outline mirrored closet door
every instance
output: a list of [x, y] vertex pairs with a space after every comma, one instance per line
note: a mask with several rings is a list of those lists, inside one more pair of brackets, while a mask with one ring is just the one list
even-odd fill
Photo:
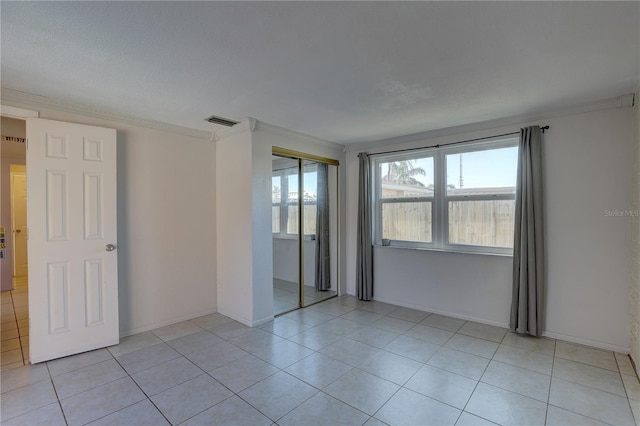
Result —
[[337, 207], [338, 167], [335, 161], [274, 148], [272, 159], [272, 207], [274, 314], [278, 315], [334, 297], [338, 294], [337, 247], [338, 211]]

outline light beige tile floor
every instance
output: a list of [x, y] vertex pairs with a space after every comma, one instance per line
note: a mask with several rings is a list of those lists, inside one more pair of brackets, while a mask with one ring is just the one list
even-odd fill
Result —
[[633, 425], [640, 412], [640, 384], [626, 355], [549, 339], [524, 338], [498, 328], [375, 302], [364, 303], [350, 296], [328, 300], [303, 310], [291, 312], [259, 328], [249, 328], [217, 313], [121, 339], [117, 346], [43, 363], [1, 371], [2, 424], [183, 425], [402, 425], [587, 425], [592, 424]]
[[13, 290], [0, 292], [0, 315], [2, 319], [0, 333], [1, 337], [0, 346], [0, 368], [2, 372], [28, 364], [29, 360], [29, 340], [28, 307], [28, 283], [26, 277], [19, 277], [13, 279]]

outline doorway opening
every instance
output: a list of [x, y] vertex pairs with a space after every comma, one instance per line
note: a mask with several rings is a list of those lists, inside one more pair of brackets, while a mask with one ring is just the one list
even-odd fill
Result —
[[274, 147], [272, 159], [272, 211], [274, 315], [279, 315], [320, 302], [338, 295], [338, 270], [337, 261], [338, 219], [337, 192], [338, 162]]
[[0, 238], [3, 255], [0, 261], [1, 301], [0, 312], [2, 320], [2, 339], [0, 344], [1, 356], [1, 370], [6, 370], [22, 366], [29, 363], [29, 315], [28, 284], [27, 234], [26, 142], [26, 121], [3, 116], [1, 117], [2, 137], [0, 150], [2, 161], [2, 200], [0, 234], [5, 233]]

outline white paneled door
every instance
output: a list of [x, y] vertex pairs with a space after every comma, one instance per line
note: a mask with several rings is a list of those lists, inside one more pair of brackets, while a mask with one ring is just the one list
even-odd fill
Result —
[[30, 322], [30, 361], [34, 363], [117, 344], [119, 337], [117, 263], [116, 130], [33, 118], [27, 120], [27, 183], [29, 306]]

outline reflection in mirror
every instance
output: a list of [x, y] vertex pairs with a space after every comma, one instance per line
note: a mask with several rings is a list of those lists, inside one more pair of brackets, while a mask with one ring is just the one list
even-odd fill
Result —
[[309, 305], [336, 295], [336, 289], [335, 279], [332, 275], [331, 260], [331, 251], [332, 239], [330, 222], [330, 214], [331, 204], [329, 194], [329, 170], [332, 166], [319, 162], [304, 160], [303, 169], [304, 191], [303, 195], [304, 227], [304, 287], [303, 285], [304, 306]]
[[272, 155], [272, 213], [274, 314], [277, 315], [324, 300], [337, 295], [337, 217], [337, 167], [322, 162]]
[[273, 280], [274, 314], [278, 315], [296, 309], [300, 307], [298, 218], [297, 217], [298, 203], [299, 163], [297, 159], [272, 156], [272, 225], [273, 247]]

